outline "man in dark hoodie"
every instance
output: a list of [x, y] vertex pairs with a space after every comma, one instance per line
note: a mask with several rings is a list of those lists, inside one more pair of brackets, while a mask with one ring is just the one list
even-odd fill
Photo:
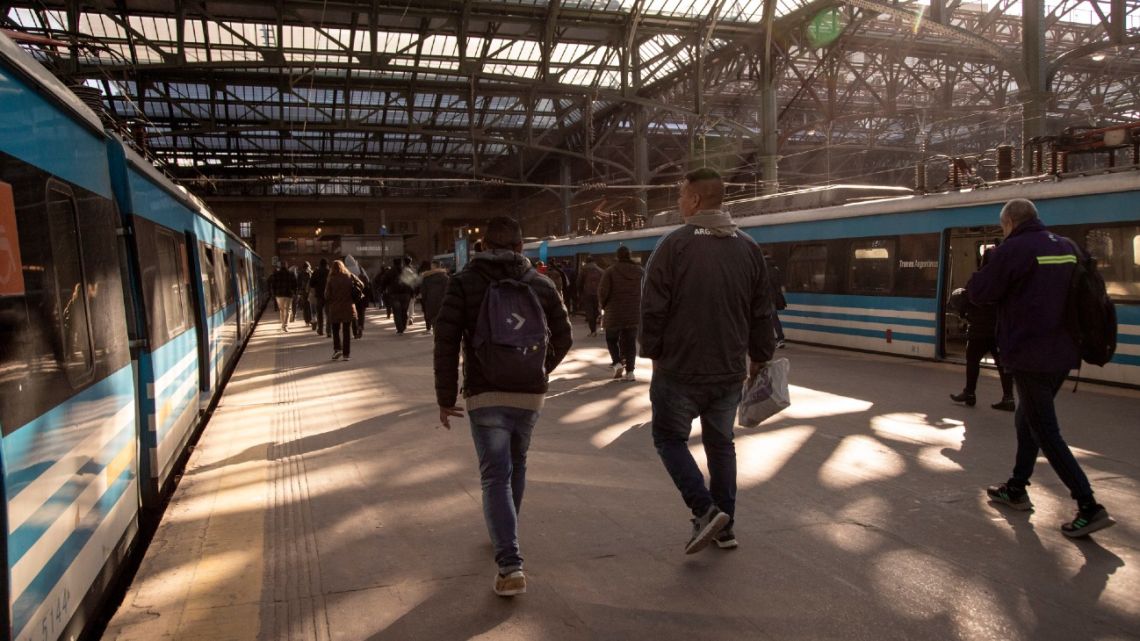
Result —
[[577, 277], [576, 286], [579, 302], [582, 306], [585, 315], [590, 337], [595, 337], [597, 333], [597, 324], [601, 308], [599, 304], [598, 288], [604, 274], [601, 268], [597, 265], [593, 256], [587, 256], [584, 264]]
[[[563, 359], [572, 344], [571, 328], [565, 308], [550, 279], [536, 273], [522, 253], [521, 226], [511, 218], [496, 217], [489, 222], [484, 239], [486, 250], [475, 255], [465, 268], [450, 280], [440, 310], [434, 321], [434, 375], [440, 423], [450, 430], [449, 418], [463, 416], [463, 410], [457, 406], [458, 370], [461, 345], [463, 352], [463, 394], [480, 467], [484, 516], [493, 544], [498, 568], [493, 591], [502, 597], [525, 593], [526, 581], [517, 536], [517, 523], [525, 486], [526, 456], [535, 423], [544, 402], [548, 376]], [[540, 303], [550, 333], [544, 362], [545, 375], [522, 388], [502, 389], [490, 383], [472, 343], [484, 298], [492, 283], [505, 279], [527, 282]]]
[[312, 298], [315, 302], [313, 306], [311, 327], [321, 335], [325, 335], [325, 320], [326, 302], [324, 294], [330, 271], [329, 262], [325, 257], [319, 260], [319, 266], [310, 279], [309, 289], [312, 293]]
[[1069, 287], [1077, 261], [1077, 248], [1067, 239], [1046, 230], [1032, 201], [1014, 198], [1001, 209], [1000, 222], [1005, 240], [994, 250], [990, 261], [971, 277], [966, 287], [970, 302], [978, 305], [997, 304], [997, 340], [1003, 366], [1011, 371], [1017, 394], [1015, 417], [1017, 446], [1013, 471], [1007, 482], [986, 488], [990, 500], [1023, 511], [1033, 507], [1026, 489], [1038, 456], [1042, 452], [1079, 507], [1073, 520], [1060, 525], [1064, 536], [1079, 538], [1115, 524], [1105, 508], [1096, 502], [1090, 482], [1061, 435], [1053, 400], [1071, 370], [1080, 364], [1078, 345], [1065, 326]]
[[[647, 265], [642, 295], [640, 340], [642, 355], [655, 360], [650, 392], [653, 440], [658, 453], [693, 516], [693, 532], [685, 553], [696, 553], [715, 539], [719, 548], [737, 547], [733, 529], [736, 488], [736, 458], [732, 432], [745, 377], [755, 377], [773, 354], [775, 341], [771, 320], [771, 293], [763, 254], [754, 240], [739, 230], [728, 214], [722, 211], [723, 181], [715, 170], [704, 168], [686, 174], [677, 203], [685, 224], [661, 238]], [[693, 419], [699, 416], [710, 477], [709, 488], [687, 445]]]
[[644, 269], [633, 262], [629, 248], [621, 245], [616, 252], [617, 262], [605, 271], [598, 290], [599, 303], [604, 311], [603, 321], [608, 349], [610, 353], [614, 379], [623, 378], [628, 382], [635, 382], [638, 325], [640, 320], [641, 286]]

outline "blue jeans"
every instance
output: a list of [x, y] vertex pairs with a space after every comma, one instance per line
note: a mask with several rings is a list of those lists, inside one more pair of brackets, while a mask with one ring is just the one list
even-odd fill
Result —
[[538, 412], [510, 407], [488, 407], [469, 411], [469, 420], [480, 468], [484, 516], [494, 549], [496, 562], [502, 575], [522, 568], [524, 558], [520, 555], [517, 534], [517, 524], [525, 487], [526, 458], [532, 432], [539, 416]]
[[1087, 477], [1062, 437], [1054, 407], [1054, 397], [1064, 382], [1068, 372], [1031, 372], [1014, 370], [1013, 375], [1018, 400], [1015, 416], [1017, 436], [1017, 453], [1013, 473], [1008, 484], [1022, 489], [1029, 483], [1039, 451], [1043, 452], [1047, 460], [1070, 492], [1072, 498], [1082, 505], [1093, 501], [1093, 492]]
[[[672, 479], [694, 516], [701, 516], [714, 504], [732, 518], [735, 511], [736, 481], [736, 459], [733, 430], [738, 405], [741, 399], [742, 382], [695, 384], [672, 380], [659, 372], [654, 372], [650, 388], [653, 439], [657, 451]], [[701, 418], [702, 438], [710, 475], [708, 488], [700, 470], [688, 448], [692, 419]]]

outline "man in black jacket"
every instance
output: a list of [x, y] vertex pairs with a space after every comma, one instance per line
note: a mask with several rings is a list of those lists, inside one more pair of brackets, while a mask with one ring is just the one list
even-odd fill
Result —
[[[310, 279], [310, 289], [316, 302], [313, 306], [311, 327], [319, 334], [323, 336], [325, 332], [325, 300], [324, 293], [330, 271], [329, 264], [327, 258], [321, 258], [319, 266]], [[329, 330], [331, 333], [331, 322]]]
[[293, 300], [297, 287], [297, 279], [288, 269], [287, 263], [283, 259], [278, 267], [268, 279], [267, 285], [276, 302], [282, 331], [287, 332], [292, 312]]
[[[686, 224], [662, 238], [648, 262], [642, 294], [640, 343], [642, 355], [655, 361], [650, 390], [653, 438], [658, 453], [694, 518], [692, 535], [685, 553], [696, 553], [715, 539], [720, 548], [737, 547], [732, 527], [736, 492], [736, 459], [732, 433], [744, 378], [756, 376], [773, 354], [775, 341], [771, 318], [771, 295], [764, 258], [756, 242], [739, 230], [728, 214], [720, 210], [724, 187], [719, 173], [704, 167], [686, 175], [677, 204]], [[688, 448], [692, 420], [701, 417], [703, 443], [710, 473], [709, 487]]]
[[[566, 355], [572, 343], [571, 328], [566, 310], [552, 282], [544, 276], [534, 273], [529, 261], [522, 254], [522, 234], [518, 222], [506, 217], [496, 217], [489, 222], [485, 239], [486, 251], [476, 254], [468, 265], [449, 282], [440, 310], [435, 320], [434, 373], [440, 423], [450, 430], [449, 418], [464, 416], [457, 404], [459, 354], [462, 345], [464, 359], [463, 394], [470, 419], [470, 427], [480, 465], [484, 514], [494, 548], [498, 571], [493, 589], [500, 597], [525, 593], [526, 583], [517, 537], [517, 521], [525, 486], [526, 456], [532, 431], [544, 401], [548, 376]], [[472, 344], [484, 298], [492, 282], [508, 279], [527, 282], [539, 301], [549, 332], [544, 375], [530, 383], [511, 389], [502, 389], [491, 383]]]

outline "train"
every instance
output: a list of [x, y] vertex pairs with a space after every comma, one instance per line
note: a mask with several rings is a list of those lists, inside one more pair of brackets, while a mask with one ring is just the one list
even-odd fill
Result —
[[[1105, 367], [1082, 367], [1080, 379], [1131, 387], [1140, 386], [1140, 168], [1128, 165], [1088, 175], [1051, 175], [998, 181], [966, 190], [926, 194], [878, 192], [846, 187], [842, 193], [872, 195], [871, 199], [768, 214], [776, 195], [734, 200], [724, 206], [745, 233], [757, 241], [782, 278], [787, 308], [778, 312], [788, 341], [932, 360], [964, 360], [965, 349], [964, 325], [946, 302], [979, 269], [984, 252], [1001, 240], [1000, 207], [1013, 198], [1032, 199], [1049, 229], [1072, 239], [1095, 258], [1118, 313], [1118, 344], [1115, 356]], [[596, 235], [536, 240], [523, 244], [526, 255], [576, 272], [588, 256], [597, 256], [604, 266], [620, 245], [628, 246], [636, 259], [645, 262], [661, 238], [677, 227], [675, 210], [653, 218], [668, 224]]]
[[102, 611], [145, 527], [157, 520], [190, 441], [203, 424], [266, 304], [262, 259], [203, 205], [114, 135], [76, 95], [6, 37], [0, 36], [0, 434], [0, 480], [3, 484], [3, 549], [7, 570], [0, 581], [0, 635], [22, 641], [46, 641], [80, 637]]

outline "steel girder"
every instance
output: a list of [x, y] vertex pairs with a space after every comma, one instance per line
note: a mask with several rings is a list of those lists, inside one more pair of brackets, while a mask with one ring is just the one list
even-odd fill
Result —
[[[469, 177], [493, 188], [499, 182], [560, 183], [568, 160], [570, 180], [583, 183], [669, 182], [695, 161], [715, 163], [742, 180], [754, 180], [762, 125], [758, 95], [764, 73], [764, 34], [755, 22], [723, 20], [724, 3], [710, 0], [702, 14], [655, 15], [639, 0], [621, 11], [556, 1], [532, 5], [438, 0], [417, 3], [278, 0], [274, 3], [195, 0], [3, 2], [8, 28], [54, 38], [67, 45], [37, 52], [65, 78], [101, 85], [113, 118], [134, 122], [134, 131], [179, 179], [199, 179], [214, 192], [271, 190], [282, 181], [377, 186], [383, 178], [398, 180]], [[928, 11], [916, 4], [860, 0], [843, 3], [810, 1], [776, 19], [772, 76], [779, 110], [780, 169], [802, 183], [859, 177], [844, 163], [845, 176], [827, 171], [826, 158], [857, 153], [868, 178], [898, 180], [898, 168], [924, 153], [969, 153], [1020, 139], [1023, 23], [1014, 0], [999, 0], [982, 9], [937, 0]], [[1131, 0], [1061, 0], [1049, 3], [1044, 22], [1047, 115], [1050, 123], [1107, 123], [1135, 119], [1140, 63], [1135, 57], [1137, 3]], [[841, 37], [824, 47], [809, 43], [804, 26], [819, 12], [836, 6], [844, 28]], [[648, 142], [643, 160], [634, 153], [639, 117]]]

